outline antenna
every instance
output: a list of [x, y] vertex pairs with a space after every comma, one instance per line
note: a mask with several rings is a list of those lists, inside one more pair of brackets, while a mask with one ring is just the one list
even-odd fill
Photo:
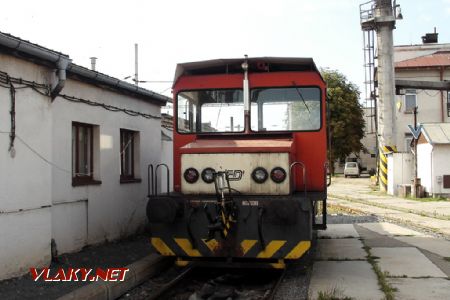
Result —
[[139, 81], [138, 80], [138, 45], [139, 44], [135, 43], [135, 68], [134, 81], [136, 86], [138, 86]]

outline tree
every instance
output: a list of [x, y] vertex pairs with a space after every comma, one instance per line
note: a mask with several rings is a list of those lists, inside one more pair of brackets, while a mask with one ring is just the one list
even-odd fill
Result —
[[[354, 84], [348, 81], [343, 74], [336, 70], [329, 70], [321, 69], [321, 73], [327, 84], [328, 104], [330, 115], [329, 125], [330, 127], [331, 149], [329, 149], [329, 156], [332, 163], [339, 159], [344, 161], [346, 157], [353, 153], [357, 156], [362, 151], [368, 153], [361, 140], [364, 136], [364, 130], [365, 126], [364, 113], [362, 106], [359, 102], [359, 97], [360, 93], [358, 87]], [[331, 162], [331, 172], [334, 173], [334, 166]]]

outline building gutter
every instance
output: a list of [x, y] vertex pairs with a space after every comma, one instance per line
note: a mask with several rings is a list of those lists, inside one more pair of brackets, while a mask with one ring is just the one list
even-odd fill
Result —
[[107, 75], [102, 73], [85, 68], [75, 64], [71, 63], [67, 68], [68, 72], [77, 76], [97, 82], [111, 87], [138, 95], [138, 96], [151, 98], [160, 105], [166, 105], [166, 102], [171, 102], [172, 100], [170, 98], [145, 89], [141, 88], [137, 86]]
[[8, 49], [16, 56], [20, 53], [26, 56], [36, 58], [40, 60], [50, 62], [56, 69], [56, 75], [51, 83], [51, 91], [50, 93], [52, 101], [57, 97], [64, 87], [68, 72], [83, 78], [121, 90], [142, 97], [152, 99], [152, 102], [162, 106], [172, 101], [170, 98], [142, 88], [137, 86], [89, 69], [73, 64], [68, 55], [60, 53], [22, 39], [0, 32], [0, 47]]
[[50, 91], [52, 102], [56, 97], [60, 93], [64, 86], [66, 78], [66, 69], [71, 61], [68, 55], [63, 54], [43, 47], [20, 39], [16, 37], [6, 34], [0, 32], [0, 46], [32, 56], [37, 58], [43, 60], [50, 62], [56, 66], [57, 71], [55, 80], [52, 80], [51, 87], [51, 93]]

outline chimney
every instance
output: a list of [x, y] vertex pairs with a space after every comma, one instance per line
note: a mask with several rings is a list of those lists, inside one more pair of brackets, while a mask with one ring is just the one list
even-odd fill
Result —
[[92, 71], [96, 71], [96, 62], [97, 58], [95, 57], [90, 57], [91, 63], [91, 69]]
[[423, 35], [422, 38], [423, 44], [436, 43], [438, 43], [438, 33], [436, 31], [436, 27], [434, 27], [434, 33], [426, 33], [424, 37]]

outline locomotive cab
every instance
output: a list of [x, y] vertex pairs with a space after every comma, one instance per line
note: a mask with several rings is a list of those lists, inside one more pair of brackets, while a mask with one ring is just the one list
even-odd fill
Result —
[[[173, 136], [174, 158], [173, 182], [174, 193], [158, 195], [150, 195], [147, 210], [152, 235], [151, 244], [161, 255], [176, 256], [180, 264], [192, 261], [213, 261], [226, 264], [252, 261], [277, 268], [283, 267], [285, 260], [299, 259], [310, 249], [313, 228], [326, 228], [326, 156], [327, 146], [325, 84], [312, 59], [306, 58], [280, 58], [265, 57], [253, 58], [216, 60], [181, 64], [177, 66], [174, 84], [174, 132]], [[315, 210], [322, 201], [323, 222], [316, 225]]]

